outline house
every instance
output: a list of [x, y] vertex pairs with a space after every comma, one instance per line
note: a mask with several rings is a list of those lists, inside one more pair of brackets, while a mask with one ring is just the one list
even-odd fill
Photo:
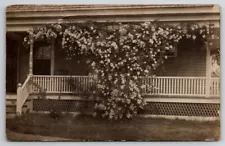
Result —
[[[23, 45], [23, 40], [29, 30], [36, 26], [41, 26], [50, 23], [57, 23], [59, 19], [63, 23], [83, 22], [91, 19], [95, 21], [102, 22], [113, 20], [117, 22], [137, 22], [158, 20], [167, 24], [175, 25], [184, 22], [192, 22], [200, 24], [198, 25], [212, 24], [216, 27], [216, 31], [219, 37], [220, 19], [219, 5], [13, 5], [6, 8], [6, 60], [6, 98], [9, 105], [16, 101], [16, 109], [12, 109], [11, 112], [15, 111], [21, 114], [24, 108], [33, 111], [44, 111], [49, 110], [52, 102], [57, 102], [61, 108], [67, 111], [76, 111], [77, 102], [82, 108], [86, 108], [85, 101], [80, 97], [75, 97], [70, 95], [72, 92], [71, 88], [67, 86], [65, 80], [71, 77], [77, 79], [82, 83], [83, 89], [89, 88], [89, 81], [91, 77], [87, 76], [88, 74], [87, 67], [76, 62], [80, 59], [70, 60], [66, 60], [62, 57], [57, 44], [37, 46], [32, 45], [27, 50]], [[162, 68], [157, 71], [157, 77], [153, 78], [146, 78], [145, 83], [153, 82], [158, 89], [155, 91], [153, 96], [148, 95], [145, 99], [149, 102], [146, 112], [151, 115], [162, 116], [204, 117], [219, 118], [218, 112], [220, 108], [220, 81], [219, 77], [211, 77], [211, 54], [216, 48], [208, 45], [204, 50], [196, 44], [190, 44], [184, 41], [180, 43], [174, 51], [170, 53], [163, 69]], [[45, 102], [41, 99], [37, 99], [36, 86], [29, 84], [31, 79], [37, 86], [46, 90], [47, 97], [53, 99], [57, 99], [59, 92], [62, 96], [61, 100], [53, 100], [50, 102]]]

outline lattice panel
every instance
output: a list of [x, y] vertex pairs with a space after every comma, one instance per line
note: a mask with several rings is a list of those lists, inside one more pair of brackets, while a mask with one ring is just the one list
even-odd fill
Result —
[[[193, 116], [212, 117], [218, 117], [219, 115], [220, 104], [210, 103], [181, 103], [161, 102], [149, 102], [143, 112], [144, 114], [157, 115], [163, 115], [184, 116]], [[94, 110], [94, 106], [95, 102], [93, 101], [72, 100], [57, 100], [35, 99], [33, 102], [33, 110], [36, 111], [49, 111], [53, 109], [54, 108], [64, 112], [91, 112]]]
[[36, 99], [34, 100], [33, 101], [33, 110], [36, 111], [52, 111], [50, 110], [54, 109], [65, 112], [88, 112], [93, 111], [94, 103], [95, 105], [94, 101], [89, 101], [73, 100], [59, 100], [41, 99]]
[[146, 108], [144, 111], [145, 114], [158, 115], [165, 115], [184, 116], [195, 116], [212, 117], [218, 117], [219, 115], [218, 111], [220, 108], [220, 104], [208, 103], [179, 103], [161, 102], [150, 102], [152, 103], [148, 103]]

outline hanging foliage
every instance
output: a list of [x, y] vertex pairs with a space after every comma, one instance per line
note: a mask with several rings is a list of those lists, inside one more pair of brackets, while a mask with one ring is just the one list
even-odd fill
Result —
[[47, 41], [57, 38], [61, 42], [63, 51], [67, 54], [68, 59], [79, 56], [86, 60], [86, 63], [90, 65], [93, 71], [92, 74], [95, 78], [97, 83], [97, 89], [92, 91], [94, 95], [102, 99], [101, 102], [95, 104], [96, 112], [94, 115], [99, 115], [112, 119], [130, 118], [138, 114], [139, 110], [144, 108], [145, 104], [146, 104], [143, 95], [143, 91], [151, 93], [154, 85], [147, 85], [140, 79], [147, 76], [152, 78], [157, 67], [167, 59], [167, 53], [174, 49], [177, 43], [182, 39], [188, 39], [204, 43], [212, 37], [211, 26], [200, 26], [196, 24], [184, 24], [175, 26], [169, 25], [164, 25], [160, 22], [121, 23], [110, 22], [106, 23], [100, 23], [88, 21], [88, 22], [80, 24], [81, 23], [67, 25], [63, 24], [53, 24], [45, 27], [41, 27], [34, 30], [33, 33], [25, 38], [25, 44], [29, 45], [30, 43], [43, 39]]

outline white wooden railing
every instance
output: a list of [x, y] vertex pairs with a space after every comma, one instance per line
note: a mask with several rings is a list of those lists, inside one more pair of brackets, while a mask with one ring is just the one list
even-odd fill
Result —
[[[38, 84], [41, 87], [47, 92], [45, 93], [78, 93], [87, 92], [90, 88], [93, 83], [92, 81], [94, 81], [92, 77], [86, 76], [51, 76], [39, 75], [35, 75], [32, 77], [32, 81], [34, 84]], [[38, 90], [36, 86], [32, 86], [33, 92], [38, 92]], [[74, 90], [70, 84], [71, 80], [74, 85], [75, 83], [76, 88]]]
[[210, 96], [215, 97], [219, 97], [220, 95], [220, 78], [211, 78], [210, 94]]
[[[206, 95], [206, 77], [156, 77], [152, 78], [150, 77], [146, 77], [141, 80], [143, 84], [148, 85], [154, 85], [153, 91], [151, 94], [157, 95], [182, 96], [200, 96], [205, 97]], [[44, 89], [45, 89], [46, 93], [78, 93], [87, 92], [91, 89], [90, 88], [94, 83], [94, 81], [92, 77], [86, 76], [63, 76], [37, 75], [33, 75], [32, 78], [32, 82], [36, 84], [37, 84]], [[220, 79], [218, 78], [212, 78], [211, 80], [210, 95], [212, 97], [219, 97], [220, 95]], [[76, 87], [74, 91], [69, 84], [70, 79], [72, 79], [75, 83]], [[32, 85], [32, 89], [33, 93], [38, 92], [36, 87]], [[143, 93], [146, 94], [150, 94], [146, 91], [148, 90], [143, 89]]]
[[22, 111], [22, 108], [24, 104], [32, 90], [31, 89], [30, 82], [31, 76], [28, 76], [23, 85], [19, 84], [18, 83], [17, 94], [17, 98], [16, 111], [18, 115], [21, 115]]
[[[205, 96], [206, 91], [205, 93], [206, 78], [204, 77], [156, 77], [152, 78], [144, 77], [146, 78], [142, 79], [143, 84], [151, 85], [152, 83], [153, 87], [153, 92], [151, 92], [155, 95], [169, 95], [174, 96], [172, 95], [187, 96]], [[146, 93], [145, 91], [142, 92]]]

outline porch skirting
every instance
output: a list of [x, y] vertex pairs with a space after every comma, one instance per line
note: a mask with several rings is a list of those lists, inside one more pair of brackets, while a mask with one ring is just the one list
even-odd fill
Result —
[[[219, 116], [220, 104], [218, 103], [210, 103], [178, 102], [158, 102], [152, 101], [154, 102], [147, 102], [147, 104], [145, 110], [139, 112], [144, 115], [146, 116], [161, 117], [170, 117], [181, 118], [181, 117], [185, 118], [196, 119], [192, 117], [195, 117], [198, 119], [197, 117], [207, 118], [208, 117], [212, 119], [213, 118], [219, 118], [220, 114]], [[75, 100], [67, 99], [63, 99], [57, 100], [53, 98], [54, 99], [32, 99], [33, 103], [32, 110], [34, 112], [47, 112], [52, 110], [53, 109], [63, 112], [87, 113], [92, 113], [94, 110], [94, 106], [96, 102], [92, 100], [85, 100], [73, 99]]]

